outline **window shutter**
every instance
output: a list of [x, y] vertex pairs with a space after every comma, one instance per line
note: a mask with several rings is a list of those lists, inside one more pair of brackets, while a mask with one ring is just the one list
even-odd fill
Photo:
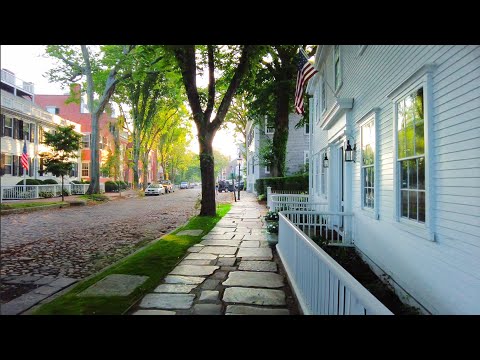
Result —
[[30, 123], [30, 142], [34, 142], [35, 136], [35, 125], [34, 123]]
[[13, 118], [12, 123], [12, 138], [14, 139], [18, 139], [17, 133], [18, 131], [18, 120], [15, 118]]
[[0, 163], [0, 175], [4, 175], [5, 171], [5, 164], [6, 158], [6, 154], [2, 153], [1, 152]]
[[18, 120], [18, 125], [19, 131], [18, 129], [19, 135], [18, 139], [23, 140], [24, 140], [23, 125], [24, 124], [22, 120]]
[[0, 119], [0, 137], [3, 137], [4, 135], [4, 131], [5, 115], [3, 114], [1, 114]]
[[17, 168], [18, 170], [17, 163], [17, 158], [19, 158], [15, 155], [13, 155], [12, 158], [12, 166], [13, 170], [12, 174], [13, 176], [17, 176]]

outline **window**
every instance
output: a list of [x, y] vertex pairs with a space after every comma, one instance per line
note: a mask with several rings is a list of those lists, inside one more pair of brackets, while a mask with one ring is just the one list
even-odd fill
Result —
[[306, 150], [304, 152], [304, 165], [310, 164], [309, 163], [309, 152], [310, 151]]
[[58, 115], [60, 110], [58, 107], [52, 106], [46, 106], [46, 111], [52, 114]]
[[309, 121], [307, 121], [304, 126], [304, 134], [307, 135], [309, 134]]
[[38, 139], [39, 143], [43, 143], [45, 139], [44, 138], [44, 130], [42, 126], [39, 126], [39, 137]]
[[421, 223], [425, 223], [426, 212], [425, 205], [425, 143], [424, 120], [424, 107], [423, 86], [396, 102], [397, 128], [397, 156], [400, 192], [400, 217], [415, 221]]
[[42, 176], [43, 176], [45, 171], [44, 168], [44, 159], [42, 158], [40, 158], [39, 171], [39, 175]]
[[275, 129], [274, 124], [272, 124], [271, 120], [268, 120], [266, 116], [265, 119], [265, 134], [273, 134]]
[[6, 118], [5, 116], [4, 127], [4, 136], [14, 137], [13, 136], [13, 120], [12, 118], [7, 116]]
[[9, 154], [2, 153], [1, 156], [1, 175], [8, 174], [6, 175], [11, 175], [12, 173], [12, 155], [7, 155]]
[[78, 164], [74, 163], [76, 164], [73, 164], [71, 169], [69, 173], [69, 176], [72, 177], [77, 177], [78, 175]]
[[374, 202], [375, 194], [375, 183], [374, 179], [375, 171], [375, 123], [373, 118], [370, 118], [361, 128], [361, 154], [362, 160], [361, 164], [362, 194], [362, 207], [367, 208], [374, 209], [375, 201]]
[[335, 44], [334, 49], [334, 62], [333, 60], [334, 68], [334, 76], [335, 92], [339, 89], [342, 84], [342, 73], [341, 69], [340, 52], [340, 46]]
[[90, 148], [90, 134], [85, 134], [87, 135], [83, 135], [82, 140], [82, 147], [85, 148]]
[[25, 122], [23, 124], [23, 138], [29, 140], [30, 140], [30, 124]]
[[270, 174], [271, 167], [272, 166], [269, 165], [265, 166], [265, 174]]
[[322, 74], [321, 91], [321, 103], [322, 115], [326, 110], [327, 106], [326, 105], [326, 82], [324, 74]]
[[87, 162], [82, 162], [82, 177], [89, 177], [89, 163]]
[[30, 123], [30, 131], [29, 129], [30, 137], [30, 142], [34, 142], [35, 140], [35, 125], [34, 123]]

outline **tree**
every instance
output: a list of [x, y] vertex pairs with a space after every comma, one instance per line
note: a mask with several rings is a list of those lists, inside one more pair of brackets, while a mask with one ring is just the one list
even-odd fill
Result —
[[[194, 121], [196, 125], [198, 134], [201, 177], [202, 181], [202, 195], [200, 216], [216, 216], [214, 165], [212, 142], [217, 131], [223, 123], [233, 97], [242, 80], [247, 72], [252, 58], [255, 52], [255, 46], [249, 45], [226, 47], [210, 45], [202, 46], [188, 45], [184, 46], [173, 46], [173, 50], [181, 72], [184, 85]], [[208, 87], [206, 93], [197, 88], [197, 66], [202, 69], [206, 67], [208, 76]], [[219, 80], [215, 81], [215, 70], [223, 75]], [[219, 103], [214, 116], [213, 115], [216, 99]], [[224, 93], [217, 95], [217, 91]]]
[[239, 94], [232, 99], [232, 104], [226, 116], [225, 121], [234, 125], [234, 132], [239, 135], [240, 135], [243, 147], [241, 147], [242, 157], [246, 160], [247, 146], [247, 125], [249, 118], [248, 106], [247, 101], [245, 94]]
[[62, 201], [64, 201], [64, 176], [68, 174], [71, 171], [72, 167], [75, 163], [72, 159], [76, 158], [80, 147], [82, 136], [74, 131], [74, 126], [58, 126], [55, 133], [44, 132], [44, 144], [51, 147], [53, 152], [49, 153], [42, 153], [41, 155], [44, 160], [44, 165], [46, 169], [46, 172], [50, 172], [56, 176], [61, 176], [62, 180]]
[[[130, 72], [124, 72], [123, 68], [135, 45], [109, 45], [100, 47], [99, 51], [91, 48], [86, 45], [75, 46], [69, 45], [48, 45], [45, 50], [47, 55], [60, 61], [58, 66], [47, 73], [50, 81], [60, 82], [66, 85], [70, 85], [79, 81], [85, 77], [86, 81], [87, 106], [91, 117], [91, 142], [90, 183], [87, 194], [100, 193], [99, 129], [99, 120], [114, 91], [117, 84], [121, 81], [131, 76]], [[71, 91], [71, 100], [80, 101], [80, 94]], [[99, 99], [95, 100], [95, 94], [99, 94]]]

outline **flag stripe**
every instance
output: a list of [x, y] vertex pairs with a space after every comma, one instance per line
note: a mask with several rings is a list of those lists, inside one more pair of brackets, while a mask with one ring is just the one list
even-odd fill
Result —
[[26, 140], [25, 139], [24, 144], [23, 151], [21, 157], [21, 164], [24, 169], [28, 170], [29, 166], [28, 156]]
[[304, 102], [303, 100], [305, 88], [305, 84], [318, 72], [305, 56], [301, 50], [297, 55], [297, 65], [298, 69], [296, 85], [295, 98], [295, 109], [298, 114], [304, 114], [303, 106]]

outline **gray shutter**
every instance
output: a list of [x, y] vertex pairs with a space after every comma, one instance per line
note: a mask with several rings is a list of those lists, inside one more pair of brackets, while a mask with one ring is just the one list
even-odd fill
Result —
[[5, 115], [3, 114], [1, 114], [0, 119], [0, 137], [3, 137], [4, 135], [4, 131]]
[[5, 173], [5, 168], [6, 154], [2, 153], [1, 152], [0, 163], [0, 175], [4, 175]]
[[24, 122], [22, 120], [18, 120], [19, 128], [19, 138], [20, 140], [24, 140], [24, 136], [23, 127]]
[[13, 176], [17, 176], [18, 172], [17, 173], [18, 169], [18, 165], [17, 167], [18, 159], [17, 161], [18, 157], [19, 156], [13, 155], [12, 158], [12, 174]]

